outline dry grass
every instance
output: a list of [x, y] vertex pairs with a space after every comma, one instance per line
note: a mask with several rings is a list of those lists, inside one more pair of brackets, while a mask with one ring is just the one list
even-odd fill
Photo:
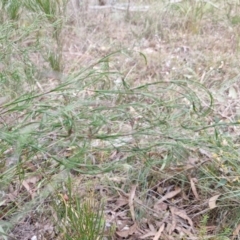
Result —
[[[114, 8], [80, 9], [78, 18], [68, 10], [66, 18], [61, 11], [53, 14], [54, 18], [44, 18], [44, 14], [26, 12], [17, 19], [9, 20], [9, 15], [5, 15], [5, 27], [12, 35], [1, 40], [0, 47], [6, 51], [0, 68], [2, 72], [0, 98], [1, 127], [0, 168], [3, 200], [0, 203], [0, 231], [11, 239], [186, 239], [233, 239], [239, 237], [240, 212], [239, 205], [239, 115], [239, 23], [238, 13], [240, 6], [238, 2], [219, 1], [213, 2], [185, 0], [173, 3], [169, 1], [135, 1], [129, 11], [120, 10], [121, 4]], [[132, 11], [141, 6], [149, 6], [148, 11]], [[31, 13], [37, 19], [33, 22]], [[1, 12], [8, 11], [2, 7]], [[17, 50], [12, 51], [13, 44]]]

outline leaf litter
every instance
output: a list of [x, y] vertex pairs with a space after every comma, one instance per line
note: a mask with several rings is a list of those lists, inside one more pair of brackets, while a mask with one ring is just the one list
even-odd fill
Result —
[[[215, 164], [215, 160], [210, 152], [200, 147], [201, 157], [194, 158], [199, 162], [197, 163], [188, 159], [182, 164], [177, 164], [164, 169], [156, 168], [157, 175], [153, 175], [157, 182], [157, 188], [153, 187], [150, 181], [147, 184], [147, 189], [142, 190], [142, 186], [133, 184], [126, 185], [127, 179], [123, 177], [114, 176], [110, 176], [112, 183], [118, 185], [118, 190], [105, 185], [105, 176], [97, 177], [97, 186], [93, 189], [100, 193], [102, 198], [105, 189], [106, 206], [105, 217], [107, 226], [115, 225], [116, 229], [114, 239], [162, 239], [167, 240], [183, 238], [192, 240], [197, 239], [194, 234], [199, 223], [198, 216], [211, 212], [216, 214], [217, 202], [222, 194], [212, 193], [207, 196], [201, 194], [201, 190], [198, 186], [198, 169], [207, 165]], [[9, 188], [1, 203], [1, 219], [4, 219], [6, 213], [11, 204], [15, 205], [21, 209], [22, 203], [17, 199], [23, 197], [25, 202], [37, 198], [41, 177], [35, 176], [22, 180], [22, 183], [14, 182]], [[39, 215], [32, 214], [25, 216], [12, 232], [13, 235], [19, 239], [33, 238], [39, 230], [50, 232], [54, 225], [46, 218], [38, 222]], [[220, 105], [216, 113], [223, 121], [227, 120], [230, 121], [235, 112], [239, 103], [237, 98], [238, 94], [237, 90], [239, 87], [232, 86], [225, 89], [221, 92], [216, 93], [216, 98], [223, 98], [222, 102], [219, 101], [216, 105]], [[174, 56], [168, 56], [165, 63], [159, 66], [149, 65], [149, 76], [157, 75], [161, 72], [161, 77], [168, 79], [176, 76], [171, 68], [173, 64]], [[222, 178], [226, 179], [219, 188], [231, 183], [231, 171], [223, 166], [221, 166], [221, 172]], [[154, 46], [163, 54], [172, 50], [172, 46], [161, 40]], [[196, 45], [199, 46], [194, 39], [194, 46], [183, 48], [183, 53], [184, 63], [189, 60], [189, 56]], [[87, 63], [101, 53], [101, 47], [90, 53], [86, 53]], [[208, 69], [198, 70], [197, 62], [193, 62], [196, 66], [196, 74], [201, 74], [203, 82]], [[187, 176], [188, 182], [183, 186], [179, 186], [178, 178], [182, 175]], [[215, 221], [212, 226], [208, 226], [205, 238], [211, 238], [208, 234], [218, 225]], [[224, 130], [239, 135], [235, 126], [234, 126]], [[87, 187], [84, 189], [85, 183], [81, 183], [82, 187], [80, 195], [84, 197]], [[233, 238], [239, 236], [239, 224], [233, 233]], [[157, 51], [150, 48], [150, 60]], [[44, 239], [56, 239], [54, 232]], [[220, 82], [217, 78], [219, 72], [212, 76], [212, 79], [216, 78], [214, 82]], [[164, 154], [156, 152], [157, 157], [161, 160]], [[113, 31], [116, 36], [125, 35], [124, 30], [117, 34]], [[141, 81], [141, 71], [138, 71], [137, 80]], [[111, 158], [116, 159], [116, 150], [111, 154]], [[175, 66], [179, 68], [177, 78], [181, 72], [182, 66]], [[68, 195], [64, 195], [63, 201], [68, 201]], [[94, 183], [95, 178], [89, 177], [86, 181], [90, 180]], [[28, 233], [21, 232], [20, 229], [28, 229]], [[199, 200], [206, 201], [206, 204], [200, 204]], [[72, 58], [69, 53], [69, 62], [72, 62]], [[72, 156], [68, 151], [65, 157]], [[117, 161], [121, 160], [122, 156], [118, 156]], [[73, 175], [75, 181], [79, 176]], [[145, 80], [146, 74], [144, 72], [143, 79]], [[134, 112], [130, 108], [130, 112], [136, 113], [133, 107]], [[210, 80], [208, 84], [215, 84]], [[30, 173], [37, 169], [30, 169]], [[214, 47], [218, 43], [214, 41]], [[187, 77], [193, 77], [189, 75], [184, 75]], [[146, 195], [141, 193], [147, 191]], [[177, 45], [177, 49], [181, 50]], [[219, 161], [219, 165], [223, 162]], [[117, 192], [114, 196], [113, 192]], [[196, 57], [197, 61], [200, 59]]]

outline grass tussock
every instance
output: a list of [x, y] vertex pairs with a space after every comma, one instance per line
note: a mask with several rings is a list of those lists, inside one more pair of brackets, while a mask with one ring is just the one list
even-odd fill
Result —
[[35, 1], [0, 1], [0, 197], [0, 239], [154, 239], [234, 239], [239, 237], [240, 216], [239, 199], [239, 100], [239, 1], [157, 1], [153, 0], [121, 2], [100, 7], [93, 3], [82, 5], [77, 9], [68, 1], [39, 0]]

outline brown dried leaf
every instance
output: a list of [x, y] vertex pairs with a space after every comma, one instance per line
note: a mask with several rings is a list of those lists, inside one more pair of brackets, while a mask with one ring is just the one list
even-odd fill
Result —
[[240, 223], [236, 228], [233, 233], [232, 240], [236, 239], [236, 237], [238, 237], [240, 233]]
[[165, 232], [172, 234], [170, 232], [172, 228], [172, 224], [169, 222], [167, 222], [166, 225], [166, 230], [165, 228], [166, 231]]
[[63, 201], [69, 201], [69, 198], [67, 194], [66, 193], [61, 197], [65, 200]]
[[18, 195], [18, 191], [15, 190], [14, 192], [7, 194], [8, 199], [12, 202], [14, 202]]
[[188, 236], [192, 238], [190, 239], [194, 239], [194, 235], [189, 231], [183, 227], [179, 227], [175, 228], [177, 229], [179, 233], [183, 233], [183, 234]]
[[164, 192], [164, 191], [163, 187], [159, 186], [158, 185], [157, 190], [156, 192], [160, 194], [163, 194]]
[[170, 209], [172, 216], [172, 224], [169, 229], [168, 233], [171, 234], [172, 234], [176, 227], [176, 219], [175, 212], [176, 208], [174, 207], [170, 207]]
[[191, 219], [191, 217], [190, 219], [184, 210], [181, 210], [175, 209], [174, 214], [184, 219], [185, 220], [187, 220], [190, 226], [193, 228], [193, 223]]
[[153, 205], [155, 206], [152, 208], [158, 212], [162, 211], [166, 211], [168, 207], [168, 204], [162, 202], [160, 203], [159, 204], [157, 203]]
[[3, 206], [4, 206], [7, 201], [6, 199], [2, 200], [0, 203], [0, 207]]
[[137, 232], [137, 225], [138, 224], [134, 223], [135, 224], [130, 227], [127, 227], [127, 226], [123, 228], [125, 230], [121, 231], [117, 231], [116, 234], [121, 237], [123, 238], [127, 238], [127, 237], [132, 235]]
[[37, 170], [37, 168], [33, 163], [29, 162], [25, 162], [27, 163], [24, 163], [24, 168], [29, 171], [34, 172], [38, 171]]
[[156, 233], [157, 232], [153, 232], [151, 231], [147, 233], [140, 237], [138, 238], [143, 239], [147, 239], [145, 238], [149, 239], [149, 237], [151, 237], [155, 235]]
[[171, 199], [172, 198], [181, 192], [181, 188], [177, 188], [177, 189], [168, 193], [159, 200], [156, 204], [159, 204], [167, 200], [167, 199]]
[[30, 184], [35, 185], [41, 178], [41, 176], [36, 175], [34, 176], [33, 176], [29, 178], [26, 179], [26, 182]]
[[187, 201], [189, 201], [189, 199], [185, 192], [182, 192], [182, 198]]
[[190, 182], [192, 190], [194, 195], [197, 200], [200, 200], [197, 190], [195, 184], [196, 181], [197, 183], [197, 179], [195, 178], [190, 178]]
[[221, 196], [220, 195], [216, 195], [212, 197], [211, 197], [208, 202], [210, 210], [211, 209], [213, 209], [217, 207], [216, 203], [217, 199]]
[[152, 225], [154, 224], [148, 223], [149, 227], [149, 229], [153, 232], [154, 232], [155, 235], [156, 231], [156, 230], [154, 226]]
[[164, 234], [163, 240], [174, 240], [177, 239], [172, 236]]
[[207, 158], [212, 159], [212, 154], [206, 150], [205, 149], [199, 148], [199, 152], [204, 156], [209, 157]]
[[122, 196], [127, 197], [125, 198], [129, 199], [129, 194], [125, 193], [121, 188], [115, 187], [114, 188], [117, 192], [118, 190], [119, 195]]
[[132, 186], [131, 191], [129, 195], [129, 205], [131, 216], [133, 221], [135, 222], [135, 218], [134, 203], [134, 199], [137, 186], [136, 184]]
[[163, 223], [154, 237], [153, 240], [159, 240], [160, 237], [165, 227], [164, 223]]
[[26, 180], [23, 180], [22, 184], [27, 191], [32, 197], [33, 193], [33, 192], [29, 184]]
[[116, 206], [113, 211], [115, 212], [116, 211], [120, 208], [128, 204], [129, 201], [126, 199], [122, 197], [119, 197], [121, 198], [116, 201]]
[[37, 182], [41, 179], [41, 176], [36, 176], [38, 175], [34, 176], [33, 176], [27, 179], [22, 181], [22, 184], [27, 191], [31, 196], [32, 200], [35, 197], [36, 193], [35, 194], [35, 189], [34, 187]]
[[[115, 225], [116, 216], [116, 212], [110, 211], [106, 211], [105, 215], [105, 219], [107, 223], [111, 224], [114, 223]], [[117, 222], [117, 225], [122, 225], [122, 221], [119, 220], [119, 222]], [[124, 227], [126, 225], [125, 223]]]

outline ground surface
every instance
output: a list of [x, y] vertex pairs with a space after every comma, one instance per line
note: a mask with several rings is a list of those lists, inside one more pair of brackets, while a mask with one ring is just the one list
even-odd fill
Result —
[[[0, 169], [3, 174], [1, 212], [2, 230], [9, 229], [7, 233], [13, 239], [98, 239], [97, 235], [90, 235], [86, 229], [87, 221], [85, 217], [102, 210], [102, 215], [98, 217], [104, 226], [104, 239], [233, 239], [238, 237], [240, 232], [239, 185], [239, 118], [240, 114], [239, 95], [239, 28], [240, 20], [236, 17], [240, 7], [238, 3], [228, 3], [224, 1], [207, 3], [200, 1], [159, 2], [149, 1], [131, 1], [131, 8], [125, 3], [101, 7], [93, 5], [73, 12], [70, 7], [60, 35], [62, 56], [60, 71], [47, 62], [38, 51], [31, 52], [30, 58], [38, 66], [33, 91], [44, 93], [34, 100], [30, 108], [24, 108], [21, 112], [5, 114], [6, 107], [2, 108], [2, 127], [5, 133], [15, 131], [8, 126], [16, 124], [15, 119], [22, 119], [31, 110], [31, 116], [17, 123], [22, 126], [20, 133], [26, 144], [11, 146], [4, 134], [2, 157], [7, 164]], [[58, 50], [58, 45], [50, 43], [51, 29], [47, 24], [38, 29], [37, 35], [49, 51], [54, 47]], [[35, 39], [30, 35], [18, 45], [33, 47]], [[21, 156], [21, 165], [11, 168], [6, 165], [16, 164], [16, 156]], [[74, 221], [83, 226], [81, 230], [74, 229]], [[76, 195], [82, 208], [76, 208]], [[25, 121], [31, 121], [30, 127], [21, 124]], [[31, 138], [39, 144], [32, 145]], [[4, 125], [7, 121], [8, 130]]]

